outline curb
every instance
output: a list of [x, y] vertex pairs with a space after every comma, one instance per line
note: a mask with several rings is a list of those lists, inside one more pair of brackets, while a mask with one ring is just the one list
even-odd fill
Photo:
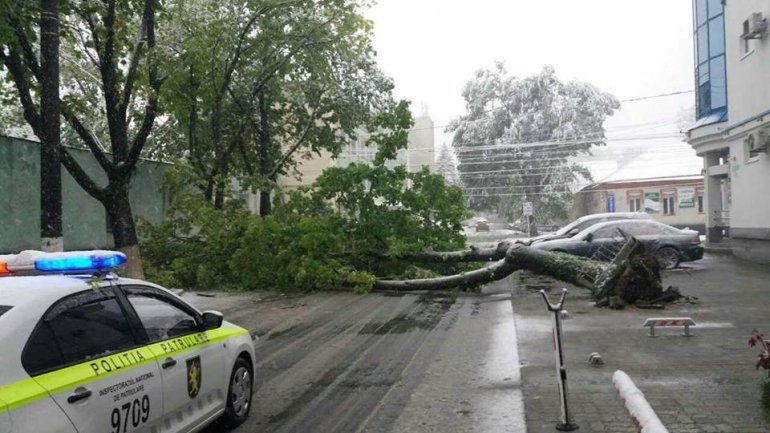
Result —
[[734, 250], [730, 247], [719, 247], [707, 246], [705, 247], [704, 248], [704, 252], [715, 254], [732, 255]]

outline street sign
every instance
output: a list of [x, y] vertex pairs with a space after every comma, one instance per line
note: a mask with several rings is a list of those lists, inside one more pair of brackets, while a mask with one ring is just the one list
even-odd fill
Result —
[[526, 216], [532, 216], [533, 214], [533, 206], [532, 202], [523, 202], [523, 214]]

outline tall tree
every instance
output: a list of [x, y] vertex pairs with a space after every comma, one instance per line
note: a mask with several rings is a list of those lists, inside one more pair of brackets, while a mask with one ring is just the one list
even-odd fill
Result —
[[41, 123], [40, 170], [41, 243], [43, 251], [63, 251], [62, 199], [61, 182], [61, 159], [60, 155], [61, 131], [59, 92], [59, 0], [41, 0], [40, 5], [40, 113]]
[[466, 102], [467, 113], [454, 121], [448, 129], [455, 132], [453, 143], [458, 153], [459, 169], [470, 208], [476, 210], [495, 210], [513, 219], [522, 215], [522, 200], [534, 203], [535, 219], [565, 218], [572, 197], [571, 186], [580, 178], [591, 179], [589, 171], [573, 161], [575, 156], [589, 153], [592, 146], [604, 144], [603, 121], [619, 107], [618, 99], [588, 83], [559, 81], [552, 67], [546, 66], [539, 74], [521, 79], [509, 75], [502, 64], [497, 64], [493, 69], [481, 70], [463, 88], [462, 95]]
[[462, 184], [457, 167], [456, 157], [452, 148], [445, 143], [444, 143], [440, 151], [436, 164], [437, 172], [443, 175], [447, 184], [450, 185], [462, 185]]
[[[129, 196], [131, 180], [158, 114], [158, 94], [164, 80], [159, 73], [159, 64], [162, 57], [156, 48], [156, 18], [157, 0], [104, 1], [72, 0], [66, 3], [66, 13], [59, 14], [69, 48], [67, 61], [74, 65], [60, 76], [64, 96], [61, 101], [61, 114], [82, 144], [89, 149], [103, 173], [88, 173], [65, 147], [59, 146], [63, 165], [86, 192], [104, 205], [112, 231], [115, 247], [125, 252], [129, 258], [127, 274], [139, 277], [143, 274], [138, 242]], [[3, 6], [0, 58], [11, 78], [27, 122], [38, 137], [45, 137], [39, 104], [34, 103], [33, 95], [39, 91], [43, 78], [33, 23], [39, 11], [24, 2], [5, 0]], [[94, 124], [104, 124], [107, 128], [93, 128]]]
[[361, 14], [362, 2], [334, 0], [300, 0], [271, 2], [248, 0], [219, 2], [216, 6], [203, 0], [193, 15], [187, 5], [172, 13], [180, 19], [180, 59], [185, 66], [173, 78], [166, 90], [169, 95], [168, 104], [186, 135], [188, 160], [198, 173], [200, 186], [207, 199], [219, 207], [223, 205], [225, 188], [234, 176], [260, 194], [260, 213], [264, 215], [271, 213], [271, 194], [275, 191], [279, 175], [298, 175], [294, 170], [298, 162], [324, 151], [336, 153], [370, 117], [371, 113], [392, 103], [390, 95], [392, 84], [377, 68], [369, 45], [371, 25]]

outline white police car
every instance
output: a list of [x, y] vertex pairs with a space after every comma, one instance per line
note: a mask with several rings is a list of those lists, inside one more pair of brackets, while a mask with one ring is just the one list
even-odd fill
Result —
[[200, 312], [167, 290], [147, 282], [117, 277], [102, 272], [125, 263], [124, 254], [108, 251], [53, 253], [26, 251], [16, 255], [0, 255], [0, 433], [35, 432], [123, 433], [130, 432], [184, 432], [195, 431], [218, 419], [232, 426], [244, 422], [250, 411], [254, 370], [254, 352], [252, 340], [246, 330], [223, 321], [220, 312]]

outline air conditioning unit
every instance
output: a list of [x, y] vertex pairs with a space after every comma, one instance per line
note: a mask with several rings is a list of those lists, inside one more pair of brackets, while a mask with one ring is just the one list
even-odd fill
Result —
[[745, 140], [746, 146], [750, 154], [750, 155], [754, 156], [760, 152], [767, 152], [770, 145], [770, 137], [769, 128], [763, 128], [758, 131], [750, 133]]
[[748, 19], [744, 21], [743, 26], [743, 33], [740, 38], [747, 40], [750, 39], [761, 39], [764, 33], [767, 29], [767, 20], [762, 17], [762, 13], [756, 12], [750, 15]]

